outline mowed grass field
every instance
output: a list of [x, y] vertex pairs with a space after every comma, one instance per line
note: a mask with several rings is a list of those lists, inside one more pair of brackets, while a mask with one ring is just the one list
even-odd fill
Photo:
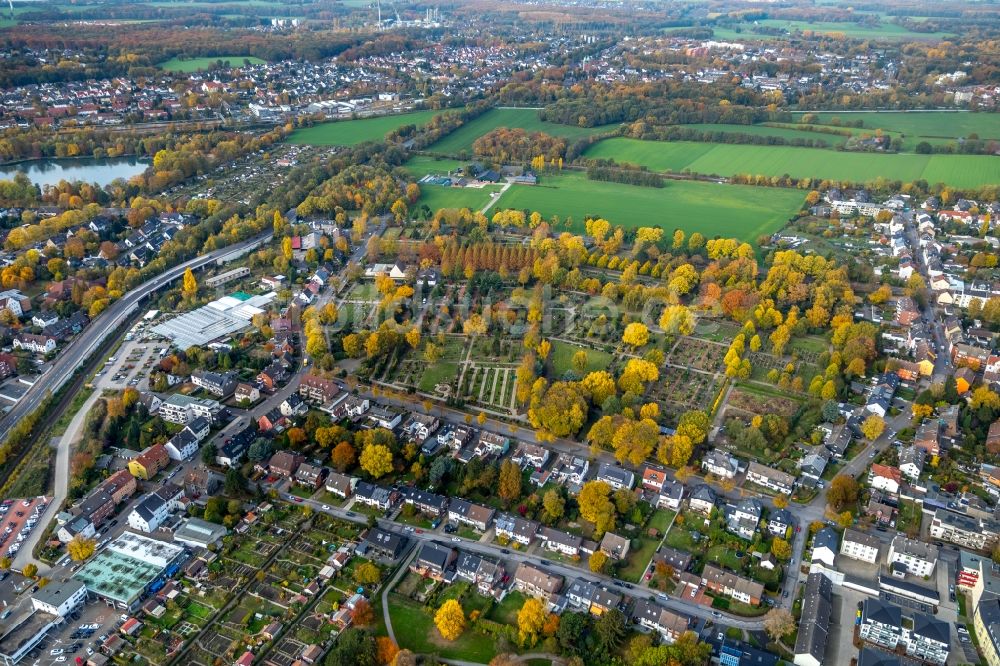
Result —
[[422, 125], [441, 112], [434, 110], [424, 110], [407, 113], [360, 119], [344, 120], [323, 123], [294, 131], [288, 138], [288, 143], [310, 145], [353, 145], [372, 140], [381, 140], [389, 132], [399, 127], [410, 124]]
[[763, 39], [774, 39], [773, 35], [759, 33], [756, 29], [761, 27], [782, 29], [792, 33], [799, 31], [803, 33], [810, 32], [818, 34], [842, 34], [850, 38], [861, 39], [904, 40], [939, 40], [952, 33], [940, 32], [915, 32], [896, 24], [885, 21], [876, 26], [864, 25], [854, 22], [814, 22], [773, 19], [764, 19], [751, 23], [739, 25], [739, 31], [729, 28], [713, 27], [713, 34], [715, 38], [732, 39], [752, 37]]
[[[921, 139], [954, 139], [976, 134], [982, 139], [1000, 139], [1000, 113], [982, 113], [935, 111], [931, 112], [873, 112], [841, 113], [831, 112], [817, 113], [817, 124], [830, 125], [834, 117], [845, 123], [862, 120], [865, 128], [870, 131], [877, 128], [902, 133], [915, 144]], [[803, 114], [796, 114], [796, 118], [800, 119]]]
[[535, 109], [512, 109], [492, 109], [446, 136], [428, 148], [427, 151], [447, 155], [457, 155], [463, 152], [471, 157], [473, 142], [480, 137], [499, 127], [518, 128], [533, 132], [540, 131], [553, 136], [563, 137], [569, 140], [613, 130], [617, 125], [600, 127], [586, 128], [541, 121]]
[[715, 236], [732, 237], [754, 242], [759, 235], [772, 232], [782, 227], [802, 206], [806, 193], [790, 189], [741, 186], [692, 181], [667, 181], [665, 188], [651, 188], [588, 180], [583, 173], [565, 173], [558, 175], [543, 175], [537, 186], [515, 185], [510, 188], [491, 211], [509, 208], [537, 211], [547, 218], [557, 214], [562, 219], [573, 217], [575, 231], [583, 231], [584, 219], [587, 215], [604, 217], [614, 224], [630, 227], [659, 226], [669, 230], [681, 228], [688, 234], [697, 231], [710, 238]]
[[678, 127], [693, 129], [701, 131], [725, 134], [742, 134], [758, 136], [779, 137], [785, 139], [822, 140], [831, 146], [843, 144], [847, 140], [848, 136], [805, 130], [801, 130], [785, 126], [724, 124], [698, 123], [681, 125]]
[[175, 58], [159, 63], [158, 67], [165, 71], [188, 73], [210, 68], [218, 61], [229, 62], [231, 67], [242, 67], [245, 60], [256, 65], [265, 64], [265, 61], [259, 58], [242, 55], [225, 55], [227, 56], [204, 57], [194, 58], [182, 60]]
[[825, 149], [688, 142], [657, 142], [613, 137], [591, 146], [584, 155], [596, 158], [612, 158], [617, 161], [641, 165], [657, 171], [681, 171], [728, 176], [745, 173], [772, 176], [810, 177], [855, 182], [872, 180], [880, 176], [906, 182], [923, 179], [932, 184], [940, 182], [957, 187], [976, 187], [1000, 182], [1000, 159], [994, 156], [978, 155], [922, 155], [906, 153], [890, 154], [841, 152]]

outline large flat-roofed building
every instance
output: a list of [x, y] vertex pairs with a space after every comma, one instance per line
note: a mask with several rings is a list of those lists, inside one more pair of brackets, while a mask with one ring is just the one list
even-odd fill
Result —
[[221, 540], [227, 533], [226, 527], [196, 518], [188, 518], [183, 525], [174, 532], [173, 537], [175, 541], [196, 548], [200, 547], [205, 548]]
[[263, 295], [253, 296], [239, 292], [211, 302], [202, 307], [180, 315], [153, 327], [152, 332], [170, 340], [178, 348], [184, 350], [192, 346], [203, 346], [249, 328], [253, 315], [264, 313], [266, 307], [277, 295], [273, 292]]
[[71, 577], [86, 584], [89, 593], [105, 600], [107, 604], [132, 611], [137, 605], [143, 593], [163, 577], [170, 577], [184, 559], [185, 549], [178, 545], [164, 542], [127, 531], [111, 543]]
[[36, 610], [17, 616], [11, 617], [9, 623], [4, 623], [0, 629], [0, 665], [5, 666], [13, 666], [18, 663], [45, 638], [48, 633], [63, 622], [62, 618], [56, 615], [41, 612]]

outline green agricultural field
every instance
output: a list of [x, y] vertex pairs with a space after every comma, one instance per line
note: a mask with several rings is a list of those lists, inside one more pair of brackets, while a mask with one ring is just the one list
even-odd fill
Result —
[[475, 140], [499, 127], [520, 128], [530, 131], [539, 131], [570, 140], [614, 130], [618, 125], [586, 128], [541, 121], [536, 109], [524, 109], [506, 108], [504, 109], [492, 109], [475, 119], [467, 123], [429, 147], [427, 151], [448, 155], [457, 155], [463, 152], [467, 155], [472, 155], [472, 146]]
[[355, 145], [366, 141], [381, 140], [391, 131], [408, 124], [422, 125], [441, 111], [424, 110], [407, 113], [369, 118], [337, 121], [323, 123], [307, 128], [298, 129], [289, 136], [288, 142], [294, 144], [317, 145]]
[[713, 27], [713, 33], [716, 38], [724, 39], [757, 38], [768, 40], [775, 39], [774, 35], [762, 33], [757, 28], [775, 28], [785, 30], [790, 34], [798, 31], [803, 33], [808, 32], [823, 34], [842, 34], [850, 38], [861, 39], [904, 40], [936, 40], [941, 39], [952, 33], [940, 32], [915, 32], [896, 24], [885, 21], [877, 26], [864, 25], [854, 22], [820, 22], [792, 21], [777, 19], [763, 19], [751, 24], [744, 24], [734, 28]]
[[466, 166], [469, 162], [463, 162], [458, 160], [418, 155], [412, 157], [403, 165], [406, 170], [416, 181], [429, 174], [443, 175], [460, 167]]
[[758, 236], [781, 228], [803, 204], [805, 193], [790, 189], [741, 186], [692, 181], [667, 181], [665, 188], [651, 188], [588, 180], [582, 173], [567, 173], [560, 175], [543, 175], [538, 186], [514, 185], [503, 195], [494, 210], [506, 208], [536, 210], [547, 217], [557, 215], [564, 219], [572, 217], [576, 231], [582, 231], [584, 218], [588, 215], [604, 217], [614, 224], [630, 227], [659, 226], [669, 230], [681, 228], [688, 234], [697, 231], [709, 236], [736, 237], [753, 243]]
[[218, 61], [229, 62], [232, 67], [242, 67], [245, 60], [256, 65], [265, 64], [264, 60], [255, 57], [242, 55], [223, 55], [225, 56], [201, 57], [182, 60], [175, 58], [159, 63], [158, 67], [166, 71], [185, 73], [193, 72], [210, 68]]
[[811, 177], [855, 182], [872, 180], [880, 176], [906, 182], [923, 179], [931, 183], [943, 182], [956, 187], [975, 187], [1000, 182], [1000, 160], [990, 156], [958, 155], [879, 154], [781, 146], [760, 146], [733, 144], [712, 144], [692, 142], [648, 142], [625, 138], [613, 138], [597, 143], [586, 152], [587, 157], [613, 158], [618, 161], [641, 165], [660, 171], [681, 171], [728, 176], [742, 173], [775, 176]]
[[681, 128], [699, 130], [703, 132], [708, 132], [728, 134], [742, 134], [758, 136], [780, 137], [786, 139], [821, 140], [832, 146], [843, 144], [847, 140], [846, 136], [806, 130], [795, 129], [790, 126], [752, 125], [722, 124], [699, 123], [693, 124], [680, 125]]
[[[902, 133], [914, 143], [922, 139], [947, 139], [951, 140], [976, 134], [982, 139], [1000, 139], [1000, 114], [992, 113], [980, 113], [936, 111], [932, 112], [870, 112], [848, 113], [825, 112], [816, 114], [818, 123], [828, 125], [836, 118], [845, 123], [861, 120], [865, 128], [870, 131], [878, 128]], [[795, 114], [799, 119], [802, 114]]]

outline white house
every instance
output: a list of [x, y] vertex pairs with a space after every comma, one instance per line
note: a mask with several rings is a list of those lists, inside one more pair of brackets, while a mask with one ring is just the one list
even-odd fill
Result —
[[731, 479], [735, 477], [738, 471], [738, 462], [736, 458], [718, 449], [713, 449], [702, 459], [702, 468], [707, 472], [721, 478]]
[[899, 468], [877, 464], [872, 464], [869, 474], [869, 480], [872, 488], [894, 494], [898, 494], [902, 475]]
[[53, 581], [38, 590], [31, 596], [32, 606], [35, 610], [64, 618], [83, 604], [87, 596], [87, 589], [84, 583], [73, 579], [68, 579], [64, 582]]
[[166, 521], [170, 514], [169, 504], [155, 493], [149, 495], [132, 510], [128, 517], [128, 524], [131, 528], [144, 533], [150, 533], [155, 531]]
[[840, 551], [844, 555], [849, 558], [870, 563], [877, 563], [879, 552], [879, 540], [873, 536], [855, 529], [850, 528], [845, 531]]
[[829, 567], [833, 567], [836, 555], [838, 551], [838, 533], [828, 526], [819, 530], [814, 537], [811, 562], [821, 562]]
[[921, 577], [930, 576], [935, 568], [938, 557], [938, 546], [901, 536], [896, 536], [891, 543], [888, 553], [887, 559], [891, 572], [895, 575], [908, 573], [912, 575]]

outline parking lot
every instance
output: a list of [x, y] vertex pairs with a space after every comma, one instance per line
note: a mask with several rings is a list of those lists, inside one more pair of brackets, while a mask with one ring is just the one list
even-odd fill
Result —
[[49, 498], [41, 497], [26, 499], [8, 499], [0, 503], [0, 520], [4, 526], [0, 532], [0, 552], [4, 556], [13, 558], [20, 549], [22, 544], [36, 526], [49, 501]]
[[[22, 664], [33, 666], [53, 666], [64, 663], [75, 664], [77, 656], [84, 660], [99, 649], [102, 642], [124, 622], [122, 612], [109, 607], [100, 601], [90, 600], [67, 617], [63, 625], [50, 633], [24, 660]], [[29, 596], [25, 595], [22, 603], [30, 606], [31, 602]]]

